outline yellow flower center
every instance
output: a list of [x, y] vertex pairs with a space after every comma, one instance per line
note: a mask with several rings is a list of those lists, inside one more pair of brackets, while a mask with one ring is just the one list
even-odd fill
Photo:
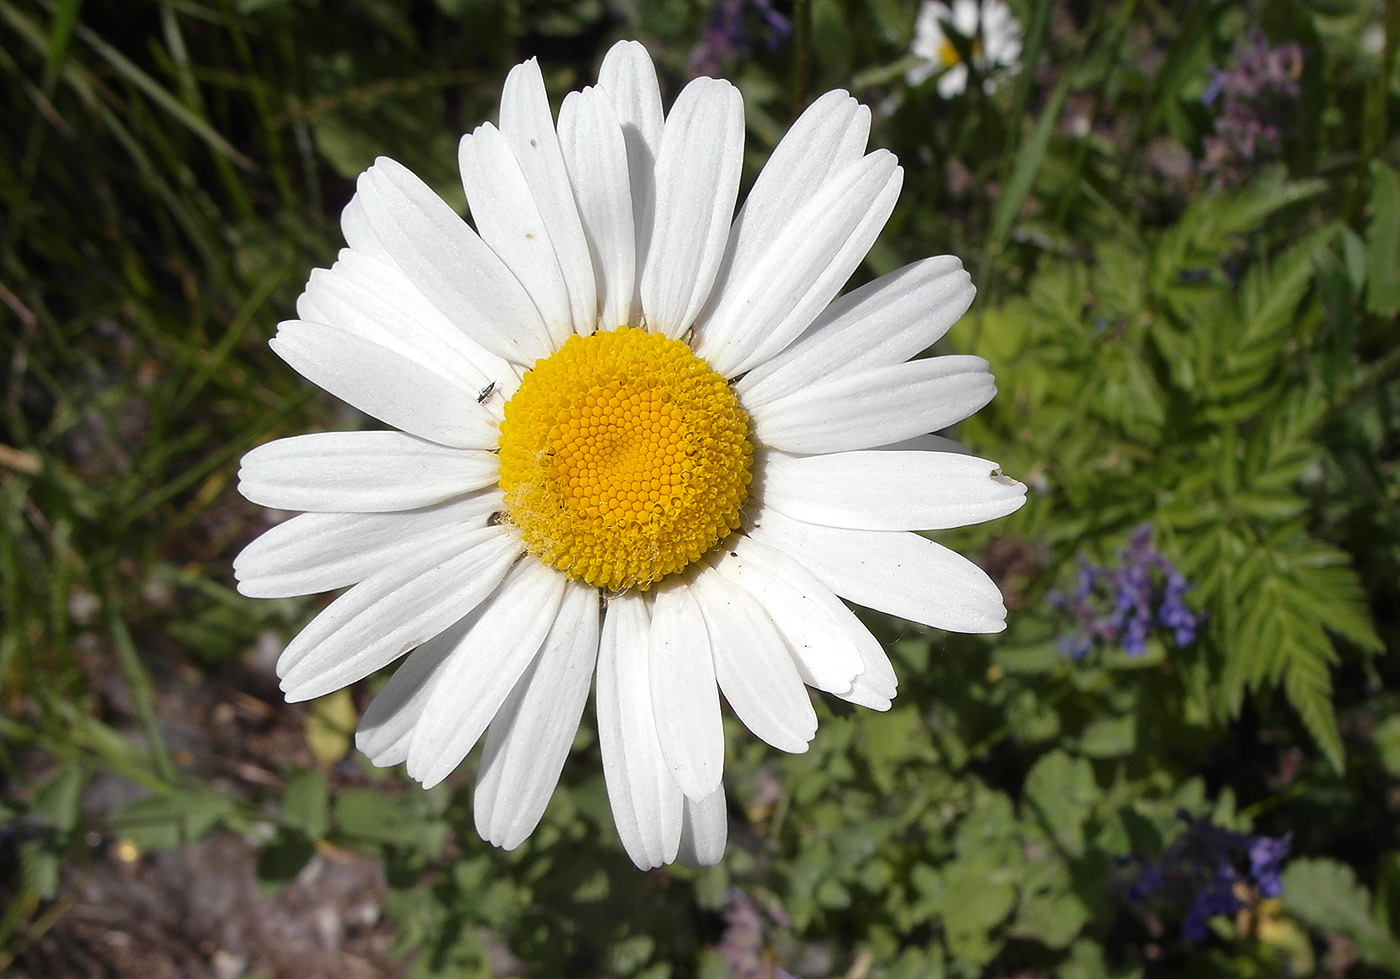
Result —
[[572, 577], [613, 592], [634, 587], [644, 589], [693, 563], [738, 527], [751, 476], [750, 420], [724, 379], [680, 341], [625, 327], [570, 338], [557, 352], [535, 364], [505, 407], [499, 437], [500, 477], [507, 519], [518, 529], [530, 554]]

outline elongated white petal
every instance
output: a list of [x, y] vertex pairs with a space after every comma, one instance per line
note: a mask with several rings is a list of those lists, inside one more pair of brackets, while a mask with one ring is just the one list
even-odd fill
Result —
[[[663, 111], [655, 68], [643, 44], [635, 41], [622, 41], [612, 46], [600, 66], [598, 88], [611, 102], [622, 130], [626, 150], [635, 234], [635, 267], [639, 273], [652, 236], [655, 214], [655, 170], [663, 126]], [[641, 307], [640, 275], [637, 275], [630, 305], [633, 318], [628, 321], [633, 325], [638, 325]]]
[[363, 678], [438, 634], [477, 606], [493, 590], [520, 551], [519, 541], [498, 527], [487, 527], [448, 538], [413, 558], [384, 568], [349, 590], [329, 605], [288, 644], [276, 666], [289, 702], [315, 698]]
[[450, 320], [487, 349], [513, 363], [529, 366], [552, 350], [549, 333], [529, 295], [506, 265], [446, 203], [406, 168], [384, 156], [358, 178], [358, 196], [368, 220], [384, 250], [420, 292]]
[[524, 673], [488, 728], [473, 801], [476, 828], [483, 839], [509, 850], [519, 845], [536, 827], [555, 788], [577, 730], [592, 679], [598, 651], [600, 620], [596, 590], [570, 581], [555, 620], [537, 658]]
[[449, 658], [415, 728], [407, 760], [408, 774], [429, 788], [446, 778], [471, 750], [540, 649], [561, 604], [566, 579], [559, 572], [534, 560], [520, 561], [502, 581], [497, 592], [486, 601]]
[[[317, 269], [312, 272], [306, 288], [296, 305], [301, 320], [328, 325], [352, 334], [414, 362], [431, 373], [439, 375], [457, 385], [465, 397], [488, 384], [488, 378], [470, 354], [470, 342], [463, 333], [449, 328], [441, 334], [436, 325], [445, 323], [442, 315], [420, 298], [418, 305], [432, 312], [425, 318], [418, 309], [405, 305], [403, 295], [394, 295], [390, 284], [403, 279], [397, 268], [345, 249], [346, 260], [338, 261], [332, 270]], [[359, 266], [371, 266], [367, 274], [361, 273]], [[417, 294], [409, 287], [407, 293]]]
[[988, 575], [969, 560], [942, 546], [913, 533], [870, 531], [826, 527], [793, 519], [769, 508], [751, 530], [749, 535], [793, 557], [838, 595], [858, 604], [949, 631], [990, 634], [1005, 629], [1005, 611], [999, 591]]
[[724, 738], [711, 644], [701, 609], [687, 584], [673, 584], [659, 589], [653, 601], [650, 644], [651, 669], [650, 674], [651, 696], [661, 748], [672, 776], [688, 798], [699, 800], [709, 796], [719, 785], [723, 769]]
[[797, 337], [830, 302], [863, 259], [893, 210], [903, 178], [894, 156], [881, 149], [845, 168], [831, 179], [791, 217], [768, 249], [735, 273], [709, 313], [697, 320], [697, 351], [723, 376], [733, 377], [773, 356]]
[[936, 342], [967, 310], [975, 293], [969, 277], [956, 257], [942, 256], [919, 261], [886, 275], [834, 301], [797, 341], [768, 361], [758, 365], [736, 382], [736, 389], [750, 409], [803, 390], [819, 382], [880, 367], [899, 365]]
[[701, 802], [685, 799], [680, 842], [677, 858], [681, 863], [695, 867], [713, 866], [719, 863], [723, 856], [727, 840], [728, 816], [724, 790], [722, 786]]
[[785, 451], [804, 454], [846, 451], [888, 444], [949, 426], [975, 413], [995, 396], [995, 382], [982, 358], [964, 355], [950, 355], [828, 377], [805, 388], [749, 409], [756, 437], [761, 443]]
[[[775, 592], [813, 629], [825, 635], [825, 642], [842, 644], [848, 656], [853, 651], [858, 661], [855, 676], [845, 689], [822, 688], [847, 701], [878, 710], [888, 710], [897, 689], [897, 679], [886, 654], [878, 641], [842, 601], [825, 585], [789, 556], [752, 538], [743, 538], [735, 549], [736, 557], [722, 563], [721, 569], [729, 569], [736, 564], [741, 572], [740, 581], [748, 586], [757, 572], [760, 582], [766, 577], [779, 581], [785, 590], [779, 589]], [[791, 648], [798, 649], [793, 640], [807, 634], [793, 629], [788, 637]], [[809, 650], [794, 654], [800, 671]], [[790, 597], [794, 592], [798, 597], [795, 604]], [[775, 591], [770, 583], [767, 590]]]
[[654, 161], [663, 128], [663, 109], [655, 67], [644, 45], [637, 41], [619, 41], [612, 46], [605, 56], [598, 74], [598, 88], [607, 94], [625, 128], [634, 131], [642, 144], [651, 148], [649, 162]]
[[444, 664], [457, 647], [473, 617], [467, 616], [410, 653], [369, 704], [356, 730], [356, 747], [377, 766], [386, 767], [404, 762], [407, 758], [414, 730], [442, 674]]
[[772, 249], [777, 238], [799, 210], [820, 191], [829, 179], [862, 159], [869, 133], [870, 111], [844, 91], [826, 92], [804, 111], [780, 141], [760, 173], [732, 226], [714, 292], [718, 295], [728, 290], [736, 278], [743, 278], [762, 257]]
[[[298, 300], [299, 318], [338, 325], [380, 343], [385, 334], [395, 335], [431, 363], [448, 364], [465, 379], [467, 388], [475, 393], [492, 383], [502, 402], [518, 388], [522, 368], [486, 350], [431, 303], [391, 261], [343, 248], [327, 275], [326, 286], [318, 285], [320, 270], [314, 271], [306, 292]], [[343, 322], [339, 314], [353, 304], [365, 314], [355, 320], [359, 327]], [[301, 314], [303, 303], [332, 318]]]
[[403, 512], [381, 513], [305, 513], [272, 527], [249, 545], [234, 559], [233, 566], [240, 594], [251, 597], [269, 598], [311, 594], [355, 584], [381, 568], [427, 549], [441, 538], [484, 526], [491, 513], [502, 509], [502, 494], [494, 487], [439, 506]]
[[970, 455], [908, 451], [862, 451], [798, 457], [774, 451], [763, 454], [760, 494], [764, 504], [797, 519], [828, 526], [870, 530], [934, 530], [969, 525], [1004, 516], [1020, 508], [1025, 502], [1025, 485], [1002, 475], [996, 464]]
[[476, 392], [418, 362], [354, 334], [334, 327], [292, 320], [280, 323], [277, 336], [269, 342], [274, 352], [307, 379], [369, 415], [413, 435], [456, 448], [487, 448], [496, 445], [496, 421], [475, 399]]
[[513, 68], [505, 82], [500, 111], [500, 131], [508, 142], [524, 174], [557, 258], [566, 286], [573, 330], [581, 334], [592, 333], [598, 314], [597, 286], [580, 216], [551, 113], [541, 71], [535, 58]]
[[690, 588], [703, 613], [705, 626], [710, 636], [716, 681], [735, 714], [756, 736], [782, 751], [804, 753], [817, 728], [817, 718], [785, 642], [763, 607], [746, 591], [710, 567], [698, 574]]
[[636, 234], [627, 149], [620, 123], [609, 99], [598, 89], [590, 87], [566, 96], [560, 110], [559, 135], [564, 159], [568, 169], [598, 283], [598, 307], [601, 326], [606, 329], [625, 325], [633, 321], [636, 286]]
[[700, 77], [687, 85], [675, 102], [663, 128], [655, 172], [656, 190], [653, 230], [641, 263], [641, 306], [649, 329], [675, 339], [683, 335], [707, 300], [724, 251], [738, 187], [744, 140], [743, 105], [739, 91], [726, 81]]
[[341, 227], [349, 249], [365, 256], [392, 264], [393, 260], [373, 230], [368, 214], [357, 192], [351, 198], [343, 210], [341, 217]]
[[783, 637], [801, 680], [815, 688], [839, 695], [849, 693], [863, 668], [858, 642], [875, 642], [867, 631], [864, 639], [853, 641], [853, 633], [843, 626], [843, 614], [850, 612], [828, 588], [808, 575], [803, 579], [788, 568], [780, 575], [775, 568], [784, 555], [744, 537], [726, 558], [715, 563], [717, 570], [756, 599]]
[[574, 332], [574, 317], [567, 282], [546, 222], [536, 202], [532, 186], [503, 135], [493, 125], [485, 124], [460, 139], [458, 160], [471, 214], [482, 238], [517, 277], [533, 301], [549, 333], [551, 344], [557, 348]]
[[596, 712], [606, 788], [617, 829], [628, 856], [643, 870], [674, 861], [681, 837], [684, 796], [668, 769], [658, 739], [650, 689], [649, 616], [644, 598], [626, 593], [609, 601], [601, 634], [596, 685]]
[[282, 439], [254, 448], [241, 459], [239, 492], [252, 502], [280, 509], [361, 513], [405, 510], [436, 504], [496, 482], [500, 465], [494, 453], [445, 447], [398, 432], [314, 433]]

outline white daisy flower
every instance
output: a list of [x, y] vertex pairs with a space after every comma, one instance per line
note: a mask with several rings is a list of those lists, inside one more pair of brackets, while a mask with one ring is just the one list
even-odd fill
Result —
[[988, 92], [995, 91], [997, 68], [1015, 69], [1022, 50], [1022, 30], [1005, 0], [952, 0], [951, 8], [940, 0], [923, 0], [916, 18], [915, 34], [909, 51], [921, 61], [906, 73], [907, 84], [918, 85], [936, 73], [941, 73], [937, 83], [938, 94], [947, 99], [964, 93], [967, 85], [969, 69], [949, 37], [949, 30], [972, 43], [975, 66], [983, 77], [983, 89]]
[[962, 316], [975, 290], [955, 257], [927, 258], [832, 301], [875, 240], [895, 203], [903, 173], [888, 151], [865, 152], [870, 113], [843, 91], [823, 95], [793, 124], [734, 218], [745, 132], [741, 95], [725, 80], [695, 79], [664, 116], [654, 67], [640, 43], [620, 42], [606, 55], [597, 85], [566, 96], [556, 129], [537, 62], [519, 64], [505, 82], [499, 126], [484, 125], [461, 140], [459, 160], [475, 230], [406, 168], [384, 157], [363, 174], [341, 221], [348, 245], [332, 268], [314, 270], [292, 320], [280, 324], [272, 349], [309, 380], [397, 430], [299, 435], [256, 448], [242, 460], [240, 491], [255, 504], [307, 512], [269, 530], [234, 562], [242, 593], [263, 598], [349, 587], [289, 644], [277, 665], [289, 701], [310, 700], [357, 681], [409, 654], [367, 709], [355, 741], [377, 765], [400, 764], [427, 787], [442, 781], [485, 738], [475, 793], [475, 824], [485, 840], [512, 849], [538, 825], [572, 743], [591, 685], [610, 805], [626, 852], [643, 869], [680, 859], [711, 865], [723, 854], [726, 832], [720, 693], [748, 729], [781, 751], [804, 752], [818, 724], [804, 684], [872, 709], [888, 709], [897, 681], [883, 649], [841, 599], [948, 631], [997, 632], [1005, 626], [999, 590], [973, 563], [915, 532], [999, 518], [1022, 505], [1025, 487], [931, 433], [967, 417], [993, 398], [993, 380], [980, 357], [914, 359]]

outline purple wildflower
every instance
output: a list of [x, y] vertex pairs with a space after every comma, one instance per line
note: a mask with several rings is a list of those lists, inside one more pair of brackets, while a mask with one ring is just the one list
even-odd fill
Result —
[[1277, 897], [1282, 891], [1281, 871], [1291, 843], [1291, 834], [1278, 838], [1240, 833], [1222, 828], [1206, 818], [1194, 819], [1183, 811], [1177, 814], [1187, 823], [1187, 830], [1171, 844], [1159, 860], [1131, 859], [1125, 862], [1134, 865], [1136, 876], [1128, 889], [1128, 899], [1137, 904], [1150, 903], [1160, 910], [1178, 909], [1183, 912], [1181, 932], [1184, 941], [1194, 944], [1207, 938], [1209, 920], [1216, 915], [1233, 913], [1247, 907], [1246, 898], [1252, 900], [1251, 887], [1260, 898]]
[[1213, 77], [1201, 99], [1208, 107], [1219, 103], [1221, 107], [1215, 121], [1215, 135], [1206, 138], [1202, 171], [1215, 174], [1216, 186], [1225, 186], [1237, 183], [1260, 165], [1276, 158], [1281, 150], [1283, 139], [1290, 127], [1299, 93], [1298, 79], [1301, 74], [1303, 59], [1301, 47], [1296, 42], [1270, 48], [1264, 33], [1256, 26], [1249, 31], [1247, 38], [1235, 46], [1233, 67], [1228, 71], [1213, 70]]
[[1157, 626], [1170, 630], [1173, 643], [1180, 649], [1195, 640], [1197, 618], [1184, 603], [1184, 595], [1192, 586], [1152, 544], [1152, 528], [1146, 524], [1132, 533], [1128, 546], [1118, 552], [1118, 568], [1101, 567], [1081, 557], [1075, 590], [1072, 594], [1056, 593], [1050, 596], [1051, 605], [1074, 616], [1077, 627], [1059, 643], [1061, 650], [1074, 659], [1081, 659], [1097, 645], [1121, 647], [1130, 656], [1142, 656], [1152, 629]]
[[709, 25], [689, 56], [689, 68], [692, 74], [719, 77], [725, 64], [745, 53], [749, 49], [750, 38], [746, 28], [746, 11], [752, 11], [763, 26], [763, 41], [770, 51], [776, 49], [792, 32], [791, 23], [774, 9], [771, 0], [716, 0], [712, 5]]

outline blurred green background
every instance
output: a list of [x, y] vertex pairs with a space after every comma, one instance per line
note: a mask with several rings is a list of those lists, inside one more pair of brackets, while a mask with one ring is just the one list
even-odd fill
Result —
[[[802, 977], [1385, 976], [1400, 973], [1400, 618], [1400, 139], [1400, 2], [1014, 0], [1023, 50], [1000, 66], [970, 37], [951, 46], [975, 71], [960, 95], [907, 81], [918, 5], [898, 0], [88, 0], [0, 0], [0, 412], [0, 974], [22, 977]], [[729, 728], [730, 847], [718, 868], [635, 871], [613, 833], [589, 719], [541, 828], [512, 854], [478, 841], [469, 812], [472, 767], [428, 793], [354, 754], [349, 736], [376, 680], [307, 705], [283, 705], [270, 665], [318, 600], [247, 601], [233, 591], [230, 558], [270, 522], [232, 490], [238, 456], [267, 439], [364, 421], [303, 382], [265, 347], [313, 268], [333, 262], [355, 174], [382, 153], [411, 166], [459, 208], [455, 140], [493, 115], [509, 67], [538, 55], [553, 98], [592, 80], [604, 50], [622, 36], [648, 44], [669, 98], [697, 71], [720, 71], [743, 90], [749, 130], [746, 187], [796, 111], [827, 88], [847, 88], [874, 109], [873, 144], [895, 150], [907, 172], [901, 205], [858, 276], [862, 281], [931, 253], [960, 255], [981, 291], [973, 310], [938, 348], [985, 355], [998, 375], [999, 399], [954, 434], [1031, 487], [1030, 503], [1010, 520], [937, 537], [975, 558], [1001, 582], [1012, 615], [1005, 635], [972, 639], [864, 615], [891, 651], [902, 685], [887, 715], [817, 697], [822, 726], [808, 755], [784, 756]], [[1260, 840], [1289, 838], [1283, 875], [1254, 861]]]

